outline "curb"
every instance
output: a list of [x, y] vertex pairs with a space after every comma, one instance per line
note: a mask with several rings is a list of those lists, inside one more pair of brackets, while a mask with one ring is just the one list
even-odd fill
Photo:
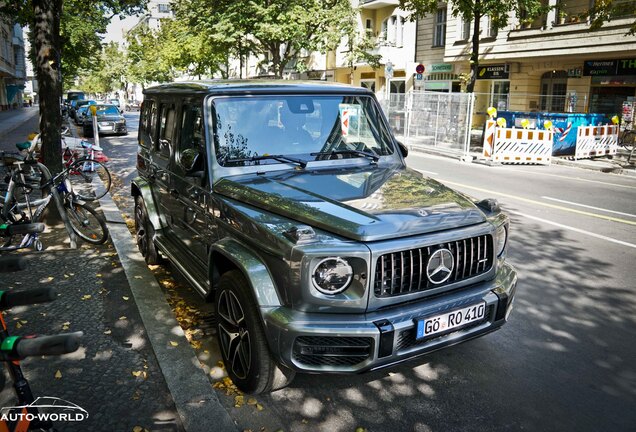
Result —
[[[100, 207], [104, 214], [112, 242], [116, 250], [136, 303], [153, 350], [174, 402], [181, 421], [186, 432], [207, 432], [211, 430], [226, 431], [238, 431], [237, 427], [220, 402], [197, 358], [175, 318], [154, 275], [150, 271], [138, 250], [118, 208], [113, 201], [111, 196], [108, 192], [100, 201]], [[102, 182], [95, 182], [98, 188], [103, 188]], [[177, 342], [178, 346], [172, 346], [171, 342]]]
[[618, 165], [613, 167], [605, 166], [594, 166], [586, 164], [582, 164], [564, 159], [553, 158], [552, 160], [554, 164], [572, 167], [594, 171], [623, 175], [636, 177], [636, 170], [625, 169]]

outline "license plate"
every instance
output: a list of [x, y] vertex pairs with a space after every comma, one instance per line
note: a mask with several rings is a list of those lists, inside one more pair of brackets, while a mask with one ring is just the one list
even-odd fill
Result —
[[99, 129], [103, 131], [111, 131], [113, 130], [113, 126], [100, 126]]
[[467, 324], [481, 320], [485, 317], [485, 302], [473, 305], [443, 314], [420, 319], [416, 319], [417, 329], [416, 339], [420, 339], [455, 328], [461, 327]]

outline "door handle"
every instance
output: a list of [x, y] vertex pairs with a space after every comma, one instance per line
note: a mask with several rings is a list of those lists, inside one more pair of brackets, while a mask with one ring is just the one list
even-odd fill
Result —
[[174, 197], [178, 197], [179, 195], [179, 191], [176, 189], [170, 189], [169, 191], [170, 195]]

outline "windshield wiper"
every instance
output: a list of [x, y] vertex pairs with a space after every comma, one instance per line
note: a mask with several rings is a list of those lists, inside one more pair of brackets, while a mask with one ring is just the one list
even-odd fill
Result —
[[320, 152], [310, 153], [311, 156], [326, 156], [344, 154], [357, 155], [357, 156], [370, 158], [374, 163], [379, 161], [379, 157], [377, 154], [353, 149], [345, 149], [341, 150], [333, 150], [325, 152]]
[[227, 159], [223, 162], [227, 163], [246, 162], [250, 162], [264, 160], [275, 160], [281, 162], [289, 162], [298, 164], [303, 169], [307, 166], [307, 162], [301, 159], [291, 157], [283, 155], [263, 155], [259, 156], [254, 156], [249, 158], [233, 159]]

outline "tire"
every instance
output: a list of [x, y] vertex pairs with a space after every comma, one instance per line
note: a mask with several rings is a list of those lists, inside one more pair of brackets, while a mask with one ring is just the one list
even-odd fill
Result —
[[65, 205], [65, 212], [67, 217], [74, 232], [83, 240], [92, 244], [103, 244], [108, 238], [108, 230], [104, 219], [93, 209], [84, 203], [78, 202], [70, 202]]
[[150, 265], [156, 265], [161, 264], [162, 260], [158, 250], [155, 245], [153, 239], [154, 239], [155, 231], [149, 219], [146, 206], [142, 197], [138, 195], [135, 198], [135, 236], [138, 247], [147, 264]]
[[[91, 159], [79, 159], [68, 165], [68, 177], [74, 192], [79, 199], [86, 201], [93, 201], [101, 198], [109, 192], [112, 182], [110, 173], [107, 167], [101, 162]], [[103, 192], [98, 194], [91, 185], [95, 177], [100, 178], [104, 186]]]
[[236, 269], [226, 273], [221, 277], [216, 295], [217, 335], [225, 367], [234, 384], [242, 391], [249, 394], [259, 394], [280, 389], [288, 385], [294, 378], [295, 372], [276, 363], [270, 354], [258, 309], [248, 283], [242, 273]]

